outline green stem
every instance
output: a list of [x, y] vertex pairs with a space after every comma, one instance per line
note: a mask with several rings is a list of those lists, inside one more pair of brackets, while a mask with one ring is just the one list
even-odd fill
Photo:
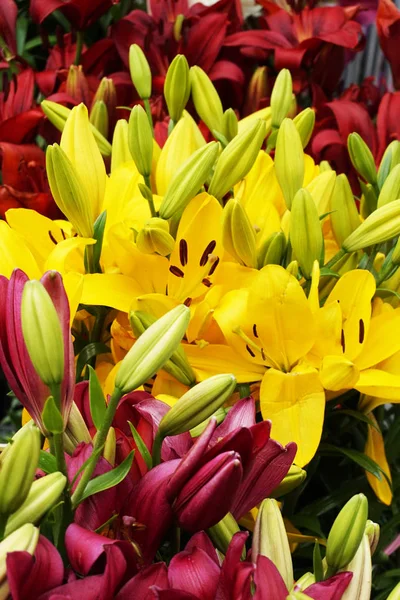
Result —
[[143, 99], [144, 107], [151, 127], [154, 137], [153, 124], [151, 109], [149, 99]]
[[159, 433], [157, 433], [153, 443], [152, 456], [153, 467], [161, 463], [161, 448], [163, 441], [163, 439]]
[[170, 118], [170, 120], [168, 126], [168, 136], [170, 136], [175, 126], [175, 122]]
[[74, 61], [74, 65], [79, 65], [81, 61], [81, 57], [83, 48], [84, 39], [84, 35], [82, 31], [78, 31], [76, 35], [76, 52]]
[[[154, 202], [152, 194], [147, 197], [147, 199], [152, 217], [156, 217], [157, 216], [157, 212], [155, 208]], [[150, 191], [151, 193], [151, 186], [150, 177], [148, 176], [144, 176], [145, 184]]]
[[98, 431], [96, 437], [91, 458], [83, 472], [81, 479], [75, 491], [72, 496], [72, 505], [74, 509], [77, 507], [83, 495], [85, 489], [94, 471], [107, 438], [108, 432], [111, 426], [119, 401], [122, 396], [122, 392], [119, 388], [115, 388], [108, 405], [102, 426]]
[[67, 477], [67, 468], [65, 458], [63, 443], [63, 434], [53, 434], [53, 448], [54, 448], [57, 465], [57, 469], [64, 475]]
[[3, 514], [1, 514], [0, 517], [0, 540], [1, 542], [4, 538], [5, 530], [9, 515]]
[[85, 249], [85, 268], [88, 273], [92, 274], [97, 272], [94, 257], [94, 245], [87, 245]]
[[324, 267], [329, 269], [336, 264], [339, 260], [345, 256], [346, 252], [345, 250], [341, 249], [340, 249], [338, 253], [332, 257], [330, 261], [324, 265]]

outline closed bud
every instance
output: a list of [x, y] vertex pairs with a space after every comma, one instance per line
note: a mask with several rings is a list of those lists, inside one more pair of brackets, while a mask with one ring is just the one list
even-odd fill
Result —
[[312, 600], [312, 598], [306, 594], [302, 592], [296, 591], [298, 592], [293, 592], [286, 597], [286, 600]]
[[263, 99], [267, 98], [268, 88], [268, 74], [266, 65], [265, 66], [257, 67], [252, 76], [247, 88], [245, 106], [244, 114], [250, 115], [259, 109]]
[[111, 167], [111, 174], [120, 166], [126, 162], [133, 160], [129, 149], [128, 138], [128, 129], [129, 131], [128, 123], [124, 118], [117, 121], [114, 131], [112, 142]]
[[41, 282], [34, 280], [25, 283], [22, 296], [21, 316], [23, 336], [29, 356], [36, 371], [42, 381], [51, 388], [62, 383], [64, 376], [64, 341], [60, 321], [56, 309], [50, 296]]
[[235, 112], [231, 107], [224, 112], [222, 122], [222, 130], [223, 134], [229, 143], [238, 133], [238, 120]]
[[170, 117], [174, 123], [178, 122], [181, 117], [189, 98], [191, 87], [189, 73], [189, 66], [186, 58], [184, 55], [178, 54], [171, 63], [168, 69], [164, 86], [164, 94]]
[[139, 232], [136, 240], [136, 244], [139, 251], [146, 254], [152, 254], [156, 253], [162, 256], [170, 255], [175, 245], [175, 239], [170, 235], [168, 222], [162, 219], [154, 217], [148, 220]]
[[287, 208], [290, 210], [295, 195], [303, 184], [305, 168], [302, 141], [295, 125], [291, 119], [284, 119], [279, 129], [276, 145], [275, 160], [275, 169], [277, 178], [284, 197]]
[[95, 102], [92, 107], [90, 114], [90, 122], [104, 137], [108, 137], [109, 122], [108, 113], [106, 105], [102, 100]]
[[248, 216], [240, 201], [235, 198], [231, 198], [227, 203], [223, 211], [222, 228], [223, 244], [225, 249], [242, 265], [253, 268], [257, 267], [256, 235]]
[[89, 431], [81, 413], [74, 401], [72, 403], [66, 428], [63, 435], [64, 448], [67, 453], [72, 455], [78, 445], [83, 442], [89, 445], [92, 441]]
[[209, 378], [196, 385], [183, 395], [161, 420], [159, 428], [159, 435], [163, 438], [170, 435], [176, 435], [190, 430], [200, 424], [211, 415], [230, 398], [236, 386], [236, 378], [231, 374], [221, 374]]
[[148, 99], [151, 97], [152, 85], [152, 78], [149, 64], [143, 51], [137, 44], [130, 45], [129, 54], [129, 68], [132, 82], [138, 94], [141, 99]]
[[213, 415], [195, 427], [190, 430], [191, 437], [196, 438], [200, 436], [207, 426], [211, 418], [215, 418], [217, 425], [223, 422], [229, 410], [221, 406]]
[[299, 272], [299, 265], [297, 260], [294, 260], [290, 262], [286, 268], [287, 271], [292, 275], [297, 278], [298, 278]]
[[[173, 353], [163, 366], [163, 370], [170, 374], [183, 384], [189, 386], [193, 385], [196, 379], [195, 375], [187, 359], [186, 355], [182, 346], [179, 346]], [[129, 318], [132, 329], [136, 337], [140, 336], [152, 325], [156, 322], [156, 318], [149, 314], [141, 311], [131, 311], [129, 314]]]
[[400, 600], [400, 582], [399, 582], [389, 595], [386, 600]]
[[237, 533], [241, 531], [238, 524], [231, 513], [228, 512], [222, 520], [215, 525], [208, 529], [208, 534], [216, 548], [225, 555], [229, 545], [233, 537]]
[[289, 470], [287, 474], [278, 486], [278, 487], [273, 490], [271, 497], [275, 498], [279, 498], [289, 493], [301, 485], [305, 480], [307, 476], [307, 472], [296, 465], [292, 465]]
[[107, 436], [103, 452], [103, 456], [107, 461], [110, 465], [115, 466], [116, 448], [116, 435], [114, 427], [110, 427]]
[[290, 71], [287, 69], [282, 69], [277, 76], [272, 92], [270, 101], [272, 121], [272, 128], [279, 128], [283, 120], [287, 116], [292, 104], [292, 95], [293, 91], [292, 86], [292, 79]]
[[372, 575], [372, 569], [371, 554], [368, 535], [364, 534], [361, 539], [358, 549], [353, 559], [346, 564], [342, 570], [352, 572], [353, 576], [350, 583], [341, 597], [341, 600], [370, 600], [371, 595]]
[[7, 536], [0, 544], [0, 596], [1, 600], [5, 600], [10, 597], [10, 592], [9, 585], [7, 581], [7, 554], [14, 552], [26, 552], [33, 556], [39, 540], [39, 529], [30, 524], [25, 524], [10, 535]]
[[173, 217], [179, 217], [189, 202], [200, 190], [208, 178], [217, 157], [219, 150], [219, 144], [216, 142], [212, 142], [195, 151], [181, 166], [175, 174], [168, 187], [160, 207], [159, 213], [161, 218], [166, 219]]
[[77, 232], [83, 237], [93, 237], [93, 212], [80, 180], [71, 162], [66, 154], [58, 144], [48, 146], [46, 153], [46, 169], [50, 187], [54, 200], [61, 211], [71, 223]]
[[12, 514], [7, 522], [5, 533], [7, 536], [26, 523], [36, 524], [43, 516], [59, 499], [65, 487], [67, 480], [65, 476], [59, 472], [55, 472], [38, 479], [34, 481], [24, 502], [17, 511]]
[[333, 170], [331, 166], [328, 161], [324, 160], [319, 164], [320, 172], [321, 173], [328, 171], [332, 171]]
[[331, 212], [330, 216], [333, 234], [340, 247], [345, 240], [360, 224], [360, 218], [352, 191], [348, 180], [345, 174], [339, 174], [336, 178], [331, 200]]
[[293, 120], [300, 137], [302, 144], [303, 149], [307, 146], [312, 134], [314, 128], [315, 120], [315, 112], [312, 108], [307, 108], [300, 112]]
[[260, 269], [268, 264], [273, 264], [280, 265], [286, 250], [286, 238], [283, 232], [273, 232], [258, 251], [258, 268]]
[[68, 71], [68, 75], [66, 81], [66, 93], [79, 103], [82, 102], [88, 105], [89, 103], [90, 94], [89, 85], [81, 65], [71, 65]]
[[380, 534], [380, 528], [379, 524], [374, 522], [370, 520], [367, 520], [367, 524], [365, 530], [365, 532], [368, 537], [370, 546], [371, 556], [374, 554], [379, 542]]
[[212, 133], [215, 131], [222, 133], [222, 129], [223, 109], [221, 101], [217, 92], [213, 84], [207, 74], [198, 66], [190, 67], [191, 92], [196, 111], [200, 118], [207, 126]]
[[377, 204], [379, 208], [395, 200], [400, 199], [400, 164], [397, 164], [391, 171], [384, 182], [379, 195]]
[[326, 558], [328, 569], [332, 574], [344, 568], [354, 558], [364, 536], [368, 513], [368, 502], [366, 497], [362, 494], [357, 494], [350, 499], [344, 506], [335, 520], [328, 536], [326, 552]]
[[309, 572], [307, 572], [297, 580], [294, 586], [293, 591], [303, 591], [308, 587], [314, 584], [315, 582], [315, 577], [313, 573]]
[[305, 278], [310, 279], [315, 259], [320, 262], [323, 255], [324, 247], [324, 240], [320, 221], [317, 208], [311, 194], [305, 189], [300, 189], [295, 196], [292, 204], [290, 222], [290, 242], [292, 246], [294, 254], [301, 268], [303, 274]]
[[399, 238], [396, 243], [395, 248], [394, 246], [393, 252], [391, 256], [391, 260], [392, 264], [397, 266], [400, 265], [400, 238]]
[[365, 183], [361, 180], [359, 180], [361, 190], [362, 194], [360, 202], [360, 213], [364, 219], [377, 209], [377, 205], [378, 199], [375, 187], [371, 184]]
[[98, 87], [93, 99], [92, 104], [92, 109], [96, 102], [101, 101], [106, 105], [108, 113], [110, 120], [114, 115], [117, 104], [117, 95], [115, 85], [111, 78], [103, 77]]
[[[61, 132], [64, 130], [65, 124], [72, 110], [68, 108], [48, 100], [41, 101], [41, 107], [44, 113], [51, 123]], [[111, 145], [105, 137], [91, 124], [91, 129], [99, 149], [103, 156], [111, 156]]]
[[270, 559], [275, 565], [282, 577], [287, 588], [291, 589], [293, 585], [293, 567], [289, 543], [283, 519], [277, 501], [273, 499], [265, 499], [261, 504], [259, 508], [253, 534], [252, 551], [252, 562], [256, 563], [258, 555], [263, 555]]
[[400, 234], [400, 200], [396, 200], [379, 208], [369, 215], [361, 225], [343, 242], [342, 247], [345, 252], [354, 252], [361, 249], [390, 240]]
[[266, 134], [266, 126], [264, 121], [260, 120], [256, 120], [253, 124], [235, 137], [226, 147], [221, 154], [217, 162], [214, 173], [209, 186], [209, 193], [219, 199], [223, 198], [228, 191], [238, 182], [246, 176], [254, 164]]
[[393, 168], [400, 163], [400, 142], [397, 140], [393, 140], [387, 147], [381, 160], [378, 172], [377, 180], [379, 189], [381, 189], [386, 179]]
[[369, 148], [359, 134], [354, 132], [349, 135], [348, 140], [348, 149], [351, 161], [354, 167], [364, 180], [373, 185], [377, 182], [377, 176], [375, 164], [373, 156]]
[[40, 449], [40, 434], [39, 430], [32, 422], [28, 422], [25, 426], [20, 429], [13, 437], [11, 442], [7, 445], [0, 456], [0, 515], [8, 515], [16, 511], [22, 504], [26, 498], [30, 489], [38, 465]]
[[151, 173], [153, 152], [153, 133], [147, 116], [145, 111], [139, 104], [133, 107], [130, 116], [128, 130], [128, 139], [129, 149], [136, 166], [140, 174], [144, 177], [149, 177]]
[[183, 305], [178, 305], [150, 326], [138, 339], [124, 358], [116, 377], [115, 385], [124, 395], [136, 389], [156, 373], [167, 361], [178, 347], [184, 335], [190, 320], [190, 309]]

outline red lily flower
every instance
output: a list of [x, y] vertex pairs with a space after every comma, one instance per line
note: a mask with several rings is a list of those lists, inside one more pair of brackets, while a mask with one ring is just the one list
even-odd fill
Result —
[[4, 42], [7, 49], [3, 48], [0, 52], [4, 59], [7, 60], [11, 57], [7, 51], [8, 49], [11, 53], [11, 55], [15, 55], [17, 50], [16, 47], [16, 34], [15, 36], [16, 21], [18, 10], [16, 3], [12, 0], [3, 0], [0, 5], [0, 35]]
[[72, 27], [79, 31], [85, 29], [90, 25], [98, 20], [98, 18], [110, 9], [119, 0], [31, 0], [30, 7], [30, 13], [34, 21], [40, 24], [51, 14], [58, 9], [70, 22]]
[[34, 88], [34, 75], [32, 69], [26, 69], [17, 75], [11, 82], [8, 88], [4, 91], [0, 92], [0, 140], [17, 144], [31, 141], [36, 131], [38, 125], [43, 118], [43, 114], [40, 108], [31, 108], [34, 104], [33, 96]]
[[[20, 270], [15, 270], [12, 274], [10, 280], [0, 275], [0, 365], [13, 392], [27, 410], [39, 428], [45, 433], [41, 415], [47, 398], [51, 395], [51, 391], [40, 379], [33, 366], [28, 353], [22, 333], [21, 314], [21, 302], [23, 289], [29, 278]], [[68, 299], [59, 273], [49, 271], [44, 274], [41, 281], [51, 298], [59, 316], [64, 342], [64, 356], [65, 374], [61, 389], [61, 412], [66, 423], [68, 418], [73, 398], [74, 382], [74, 356], [70, 330], [70, 315]]]
[[378, 152], [377, 153], [378, 162], [380, 161], [387, 146], [391, 141], [400, 139], [400, 125], [398, 117], [400, 108], [400, 90], [399, 92], [389, 93], [385, 94], [380, 104], [377, 117]]
[[397, 90], [400, 86], [400, 62], [398, 54], [398, 48], [400, 37], [400, 12], [391, 0], [379, 0], [378, 10], [376, 17], [376, 25], [380, 43], [382, 50], [390, 64], [393, 76], [394, 84]]

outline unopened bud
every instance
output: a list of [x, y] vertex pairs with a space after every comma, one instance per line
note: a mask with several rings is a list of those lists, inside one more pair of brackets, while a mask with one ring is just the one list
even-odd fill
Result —
[[39, 540], [39, 529], [30, 524], [25, 524], [8, 536], [0, 543], [0, 596], [1, 600], [5, 600], [10, 597], [10, 591], [6, 576], [7, 574], [7, 554], [14, 552], [26, 552], [33, 556], [36, 549], [37, 544]]
[[171, 63], [168, 69], [164, 86], [164, 93], [170, 117], [174, 123], [178, 122], [181, 117], [189, 98], [191, 87], [189, 73], [189, 66], [186, 58], [184, 55], [178, 54]]
[[151, 127], [145, 111], [139, 104], [133, 107], [130, 116], [128, 130], [128, 139], [129, 149], [136, 166], [140, 174], [144, 177], [149, 177], [151, 173], [153, 152], [153, 136]]
[[320, 221], [317, 208], [311, 195], [307, 190], [302, 188], [296, 194], [294, 198], [291, 210], [290, 227], [290, 240], [294, 254], [299, 263], [303, 274], [305, 278], [310, 279], [315, 259], [320, 262], [323, 255], [324, 247], [324, 240]]
[[117, 121], [114, 131], [112, 143], [111, 166], [111, 174], [120, 166], [126, 162], [133, 160], [129, 149], [128, 138], [128, 123], [124, 118]]
[[89, 86], [88, 82], [84, 73], [81, 65], [70, 65], [66, 82], [66, 93], [79, 103], [80, 102], [84, 102], [87, 106], [89, 103], [90, 93]]
[[307, 572], [297, 580], [294, 586], [293, 591], [303, 591], [308, 587], [314, 584], [315, 582], [315, 577], [313, 573], [309, 572]]
[[268, 264], [281, 264], [281, 262], [285, 253], [287, 244], [286, 242], [286, 238], [283, 232], [273, 232], [258, 251], [258, 268], [260, 269]]
[[299, 273], [299, 265], [297, 260], [294, 260], [290, 262], [286, 268], [286, 272], [287, 271], [296, 278], [298, 277]]
[[89, 431], [81, 413], [74, 401], [73, 401], [71, 407], [69, 414], [67, 425], [63, 436], [64, 448], [66, 452], [72, 455], [78, 445], [83, 442], [89, 445], [92, 441]]
[[354, 197], [348, 180], [345, 174], [339, 174], [336, 178], [331, 200], [331, 214], [330, 216], [333, 234], [340, 247], [345, 240], [360, 224], [360, 219]]
[[218, 523], [212, 527], [208, 529], [208, 534], [213, 542], [217, 549], [225, 555], [229, 545], [233, 537], [236, 533], [240, 532], [240, 528], [231, 513], [227, 513], [227, 515]]
[[333, 170], [331, 166], [327, 160], [323, 160], [319, 165], [320, 170], [320, 174], [321, 173], [328, 171], [332, 171]]
[[140, 230], [136, 239], [136, 244], [139, 251], [146, 254], [152, 254], [156, 253], [162, 256], [170, 255], [175, 245], [175, 239], [170, 235], [168, 222], [162, 219], [154, 217], [148, 220], [142, 229]]
[[209, 378], [196, 385], [183, 395], [161, 420], [159, 428], [159, 435], [163, 438], [167, 436], [180, 434], [190, 430], [212, 415], [224, 402], [230, 398], [236, 386], [236, 378], [231, 374], [221, 374]]
[[219, 150], [219, 144], [216, 142], [212, 142], [195, 151], [180, 167], [171, 181], [161, 204], [159, 213], [161, 218], [166, 220], [176, 216], [180, 216], [188, 203], [199, 191], [206, 181], [216, 160]]
[[114, 427], [110, 427], [107, 436], [103, 452], [103, 456], [112, 467], [115, 463], [116, 451], [116, 435]]
[[279, 128], [284, 118], [287, 117], [292, 101], [292, 95], [293, 91], [292, 86], [292, 79], [290, 71], [287, 69], [282, 69], [277, 76], [272, 92], [270, 101], [272, 120], [272, 128]]
[[400, 163], [393, 168], [384, 182], [378, 198], [378, 207], [383, 206], [400, 198]]
[[64, 341], [60, 321], [56, 309], [50, 296], [41, 282], [34, 280], [25, 283], [22, 296], [21, 315], [23, 337], [32, 363], [41, 380], [50, 387], [61, 384], [64, 377]]
[[225, 148], [218, 159], [213, 176], [210, 183], [209, 189], [209, 193], [219, 199], [223, 198], [228, 191], [238, 182], [246, 176], [254, 164], [266, 134], [266, 126], [264, 121], [257, 120], [244, 131], [238, 134]]
[[245, 106], [244, 114], [251, 114], [260, 109], [262, 100], [267, 97], [268, 89], [268, 75], [266, 65], [261, 67], [257, 67], [252, 76], [247, 88]]
[[371, 556], [375, 553], [379, 542], [380, 536], [380, 528], [379, 524], [374, 522], [370, 520], [367, 520], [367, 524], [365, 530], [365, 532], [368, 537], [369, 542], [370, 546]]
[[298, 487], [303, 483], [307, 476], [307, 472], [296, 465], [292, 465], [289, 470], [287, 474], [278, 486], [278, 487], [273, 490], [271, 497], [275, 498], [279, 498], [289, 493]]
[[364, 219], [377, 209], [377, 205], [378, 199], [375, 187], [371, 184], [365, 183], [361, 180], [359, 180], [361, 190], [362, 194], [360, 202], [360, 213]]
[[223, 244], [225, 249], [242, 265], [253, 268], [257, 268], [256, 235], [245, 210], [240, 201], [235, 198], [231, 198], [227, 203], [223, 211], [222, 228]]
[[103, 77], [98, 87], [93, 99], [92, 104], [92, 109], [96, 102], [101, 101], [106, 105], [108, 113], [110, 120], [114, 115], [117, 104], [117, 95], [115, 86], [114, 82], [111, 78]]
[[275, 565], [283, 579], [287, 588], [291, 590], [293, 583], [293, 567], [289, 543], [283, 519], [277, 501], [273, 499], [265, 499], [261, 504], [259, 508], [253, 534], [252, 551], [252, 562], [256, 563], [258, 555], [263, 555], [270, 559]]
[[386, 600], [400, 600], [400, 582], [399, 582], [389, 595]]
[[222, 132], [226, 139], [230, 142], [238, 133], [238, 120], [235, 112], [231, 107], [224, 112], [222, 122]]
[[393, 168], [400, 163], [400, 142], [397, 140], [393, 140], [387, 147], [381, 160], [378, 172], [377, 180], [379, 189], [381, 189], [386, 179]]
[[276, 145], [275, 160], [275, 169], [277, 178], [283, 194], [287, 208], [290, 210], [295, 195], [303, 184], [305, 168], [302, 141], [295, 125], [291, 119], [284, 119], [279, 129]]
[[365, 221], [343, 242], [342, 247], [345, 252], [353, 252], [391, 239], [400, 234], [400, 200], [396, 200], [377, 209], [365, 219]]
[[17, 511], [12, 514], [7, 522], [5, 533], [7, 536], [26, 523], [37, 523], [50, 508], [56, 503], [64, 489], [67, 481], [66, 477], [61, 472], [55, 472], [34, 481], [24, 502]]
[[0, 515], [8, 515], [16, 511], [24, 502], [29, 492], [38, 465], [40, 449], [40, 434], [39, 430], [32, 422], [28, 422], [25, 426], [18, 431], [0, 455]]
[[354, 558], [364, 536], [368, 513], [368, 502], [366, 497], [362, 494], [357, 494], [350, 499], [344, 506], [335, 520], [328, 536], [326, 552], [326, 559], [329, 569], [334, 573], [345, 567]]
[[183, 305], [179, 305], [159, 319], [146, 330], [135, 343], [124, 358], [116, 377], [115, 386], [124, 394], [131, 392], [144, 383], [160, 369], [177, 349], [184, 335], [190, 320], [190, 309]]
[[361, 176], [363, 178], [369, 183], [373, 185], [377, 182], [377, 176], [375, 162], [372, 153], [367, 145], [359, 134], [354, 132], [349, 135], [348, 140], [348, 149], [351, 161], [354, 167]]
[[190, 76], [192, 96], [196, 111], [200, 118], [207, 126], [211, 132], [216, 131], [222, 133], [222, 129], [223, 109], [221, 101], [217, 92], [213, 84], [207, 74], [198, 66], [190, 67]]
[[151, 70], [143, 50], [136, 44], [130, 45], [129, 54], [129, 66], [132, 82], [137, 92], [141, 99], [148, 99], [151, 97], [152, 83]]
[[108, 135], [109, 124], [108, 113], [106, 105], [103, 101], [96, 101], [91, 109], [90, 118], [90, 123], [105, 137], [109, 136]]
[[195, 427], [190, 430], [191, 438], [195, 438], [199, 437], [206, 428], [211, 418], [216, 420], [217, 425], [223, 422], [229, 410], [223, 407], [220, 407], [215, 413], [204, 421]]
[[372, 571], [371, 554], [369, 542], [367, 534], [364, 534], [362, 538], [357, 551], [353, 559], [346, 564], [343, 568], [344, 571], [348, 571], [353, 573], [353, 576], [348, 586], [342, 596], [340, 600], [370, 600], [371, 595], [372, 575]]
[[307, 108], [300, 112], [293, 120], [300, 137], [302, 144], [303, 149], [306, 147], [311, 137], [314, 128], [315, 120], [315, 112], [312, 108]]

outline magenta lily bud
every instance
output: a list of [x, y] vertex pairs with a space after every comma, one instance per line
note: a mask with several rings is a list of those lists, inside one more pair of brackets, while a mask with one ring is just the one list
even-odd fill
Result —
[[236, 452], [230, 451], [219, 455], [204, 465], [190, 480], [182, 489], [175, 502], [173, 508], [181, 527], [192, 532], [206, 529], [216, 524], [228, 513], [233, 502], [235, 492], [241, 481], [243, 472], [240, 455]]

